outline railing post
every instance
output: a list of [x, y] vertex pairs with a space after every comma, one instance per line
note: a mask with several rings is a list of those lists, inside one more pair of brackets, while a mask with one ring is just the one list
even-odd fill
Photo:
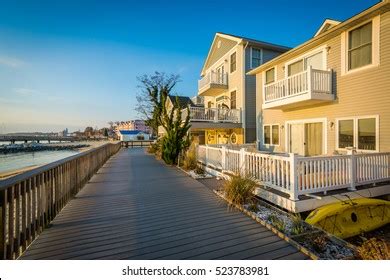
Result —
[[218, 117], [219, 113], [219, 108], [215, 108], [214, 121], [217, 122], [218, 122], [219, 116]]
[[7, 212], [6, 214], [7, 204], [7, 189], [0, 191], [0, 260], [5, 260], [6, 258], [6, 234], [7, 236], [6, 227], [6, 220]]
[[291, 195], [290, 198], [295, 201], [299, 200], [298, 195], [299, 197], [299, 184], [297, 174], [297, 167], [298, 169], [297, 162], [297, 155], [293, 153], [289, 153], [290, 167], [290, 191]]
[[241, 148], [240, 151], [239, 162], [240, 170], [240, 174], [243, 176], [245, 176], [246, 172], [245, 159], [245, 148]]
[[351, 156], [350, 157], [349, 175], [350, 181], [350, 186], [348, 189], [348, 190], [355, 191], [356, 189], [356, 174], [357, 176], [356, 167], [357, 167], [356, 160], [356, 155], [355, 157], [356, 149], [354, 148], [347, 150], [347, 155]]
[[307, 80], [308, 92], [310, 96], [311, 99], [312, 97], [312, 66], [309, 66], [309, 69], [307, 71]]
[[222, 154], [221, 159], [221, 163], [222, 173], [225, 169], [226, 171], [226, 147], [224, 146], [222, 146], [221, 150]]

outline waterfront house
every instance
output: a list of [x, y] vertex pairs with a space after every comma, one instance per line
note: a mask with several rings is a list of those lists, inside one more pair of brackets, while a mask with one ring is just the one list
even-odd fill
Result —
[[353, 147], [359, 152], [390, 152], [390, 146], [390, 24], [389, 1], [380, 2], [343, 22], [326, 19], [312, 38], [300, 45], [250, 71], [249, 74], [256, 75], [257, 95], [256, 115], [258, 148], [263, 151], [295, 153], [304, 156], [343, 154], [348, 149]]
[[378, 197], [390, 194], [390, 94], [390, 7], [389, 0], [380, 2], [343, 22], [326, 19], [311, 39], [248, 72], [256, 77], [256, 114], [258, 151], [232, 149], [225, 146], [199, 146], [197, 150], [198, 159], [205, 167], [207, 171], [221, 176], [238, 173], [248, 174], [258, 182], [257, 195], [281, 207], [294, 212], [308, 211], [326, 204], [363, 197]]
[[201, 71], [201, 78], [198, 82], [198, 96], [203, 103], [203, 106], [192, 106], [188, 109], [191, 116], [191, 132], [193, 135], [197, 134], [200, 143], [213, 144], [237, 144], [250, 143], [256, 140], [256, 78], [245, 73], [290, 49], [286, 47], [238, 36], [221, 33], [216, 33]]

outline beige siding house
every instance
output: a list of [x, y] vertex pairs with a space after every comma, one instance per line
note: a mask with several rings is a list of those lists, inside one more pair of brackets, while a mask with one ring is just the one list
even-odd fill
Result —
[[191, 133], [196, 134], [207, 144], [235, 144], [250, 143], [256, 141], [256, 78], [245, 73], [286, 51], [290, 48], [236, 36], [220, 33], [216, 33], [203, 67], [201, 71], [201, 78], [198, 83], [198, 96], [203, 102], [203, 107], [198, 106], [190, 108], [191, 122]]
[[[353, 147], [359, 152], [390, 152], [390, 5], [388, 0], [375, 5], [343, 22], [326, 20], [312, 39], [250, 71], [248, 74], [256, 76], [256, 108], [257, 138], [259, 149], [275, 152], [292, 153], [307, 156], [342, 154]], [[246, 121], [251, 127], [253, 122]]]

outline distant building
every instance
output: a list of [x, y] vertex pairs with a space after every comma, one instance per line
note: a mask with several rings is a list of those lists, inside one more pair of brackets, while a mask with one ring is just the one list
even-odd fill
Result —
[[126, 131], [140, 131], [146, 133], [144, 134], [149, 134], [151, 133], [151, 129], [145, 124], [145, 121], [141, 120], [131, 120], [129, 121], [124, 121], [116, 122], [116, 124], [114, 127], [114, 131], [116, 135], [120, 138], [121, 136], [120, 132], [121, 130]]
[[119, 130], [119, 139], [122, 141], [128, 141], [145, 140], [149, 140], [150, 136], [149, 134], [144, 132], [145, 131], [137, 130]]
[[58, 132], [57, 136], [58, 135], [60, 137], [64, 137], [69, 136], [69, 132], [67, 127], [65, 130]]

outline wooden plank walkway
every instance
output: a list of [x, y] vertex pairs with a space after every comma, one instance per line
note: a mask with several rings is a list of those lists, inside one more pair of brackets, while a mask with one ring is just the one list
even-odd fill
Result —
[[279, 259], [308, 259], [295, 248], [243, 214], [234, 210], [229, 210], [226, 205], [214, 195], [212, 191], [199, 182], [189, 177], [174, 167], [169, 167], [146, 154], [143, 149], [123, 149], [109, 160], [90, 181], [60, 213], [48, 228], [33, 242], [20, 259]]

